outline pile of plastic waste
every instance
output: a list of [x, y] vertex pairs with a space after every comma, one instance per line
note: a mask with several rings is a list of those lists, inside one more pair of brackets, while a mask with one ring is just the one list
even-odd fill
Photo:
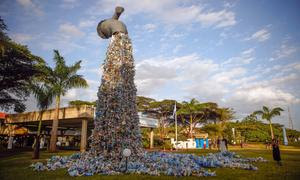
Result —
[[68, 156], [52, 156], [49, 160], [48, 158], [46, 165], [38, 162], [30, 166], [36, 171], [40, 171], [49, 170], [47, 171], [55, 170], [59, 168], [67, 168], [70, 176], [91, 176], [95, 174], [108, 175], [116, 175], [125, 173], [136, 174], [141, 174], [157, 176], [161, 175], [176, 176], [214, 176], [217, 174], [206, 168], [216, 168], [218, 167], [235, 168], [250, 170], [257, 170], [258, 168], [249, 163], [258, 162], [266, 162], [266, 160], [261, 157], [255, 158], [242, 158], [233, 152], [210, 153], [205, 156], [198, 156], [191, 154], [165, 153], [166, 152], [145, 152], [139, 160], [132, 161], [129, 156], [127, 167], [125, 158], [118, 162], [113, 162], [106, 159], [102, 156], [93, 157], [87, 152], [82, 154], [78, 153]]

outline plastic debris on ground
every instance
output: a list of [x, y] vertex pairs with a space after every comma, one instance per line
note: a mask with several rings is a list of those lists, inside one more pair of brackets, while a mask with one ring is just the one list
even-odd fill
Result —
[[261, 157], [255, 158], [242, 158], [233, 152], [227, 152], [214, 153], [210, 153], [204, 156], [198, 156], [191, 154], [165, 153], [166, 152], [146, 152], [141, 156], [139, 160], [132, 161], [129, 157], [127, 165], [127, 170], [125, 173], [126, 165], [125, 158], [118, 162], [113, 163], [113, 162], [106, 159], [101, 155], [94, 157], [89, 153], [87, 152], [81, 154], [77, 153], [70, 156], [52, 156], [49, 160], [48, 158], [46, 165], [38, 162], [30, 166], [36, 171], [53, 170], [60, 168], [67, 168], [70, 176], [91, 176], [96, 174], [107, 175], [116, 175], [126, 173], [133, 174], [141, 174], [157, 176], [161, 175], [174, 176], [215, 176], [216, 173], [207, 169], [208, 168], [236, 168], [248, 170], [257, 170], [258, 168], [250, 163], [257, 162], [266, 162], [266, 160]]

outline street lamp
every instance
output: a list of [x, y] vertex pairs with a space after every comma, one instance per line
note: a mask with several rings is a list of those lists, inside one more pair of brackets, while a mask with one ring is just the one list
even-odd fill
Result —
[[123, 155], [126, 159], [126, 167], [125, 171], [126, 173], [128, 168], [127, 167], [128, 162], [128, 158], [131, 154], [131, 150], [127, 148], [125, 148], [122, 153]]

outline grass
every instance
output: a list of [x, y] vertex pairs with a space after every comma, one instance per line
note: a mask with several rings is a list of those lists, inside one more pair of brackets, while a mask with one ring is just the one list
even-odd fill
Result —
[[[165, 179], [170, 180], [176, 179], [185, 180], [204, 179], [208, 180], [221, 179], [289, 179], [300, 179], [300, 151], [299, 147], [289, 146], [285, 147], [281, 146], [282, 151], [281, 152], [283, 166], [278, 166], [272, 159], [272, 154], [271, 150], [266, 150], [263, 145], [252, 145], [242, 149], [235, 147], [230, 147], [230, 149], [246, 157], [256, 157], [261, 156], [270, 161], [266, 163], [253, 163], [260, 169], [257, 171], [253, 171], [225, 168], [209, 168], [213, 171], [216, 171], [217, 177], [179, 177], [161, 176], [157, 177], [153, 176], [137, 175], [109, 176], [96, 175], [89, 177], [70, 177], [67, 173], [66, 169], [61, 169], [54, 171], [50, 171], [36, 172], [29, 168], [30, 164], [38, 160], [31, 160], [32, 154], [31, 152], [22, 152], [16, 155], [5, 157], [0, 159], [0, 179], [5, 180], [26, 179], [30, 180], [43, 179], [81, 179], [87, 180], [91, 179], [108, 180], [122, 179], [133, 180], [142, 180], [147, 179], [160, 180]], [[198, 155], [202, 155], [216, 151], [210, 150], [191, 150], [187, 151], [182, 151], [179, 153], [193, 153]], [[47, 152], [42, 152], [40, 161], [44, 161], [53, 155], [55, 155]], [[69, 155], [75, 152], [73, 151], [62, 151], [56, 154], [59, 155]]]

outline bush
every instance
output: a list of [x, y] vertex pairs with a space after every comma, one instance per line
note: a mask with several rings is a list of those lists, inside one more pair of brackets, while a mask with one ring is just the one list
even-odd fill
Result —
[[169, 139], [167, 139], [163, 141], [163, 148], [166, 149], [172, 149], [173, 147]]

